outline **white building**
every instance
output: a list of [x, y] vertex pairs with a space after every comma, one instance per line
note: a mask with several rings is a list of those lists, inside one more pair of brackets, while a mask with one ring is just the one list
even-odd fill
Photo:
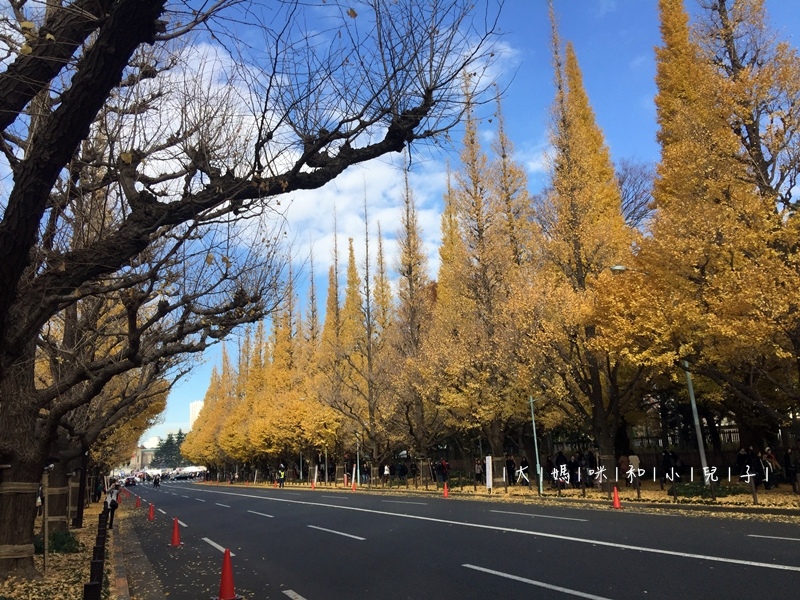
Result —
[[189, 429], [191, 430], [195, 421], [196, 421], [204, 404], [205, 403], [201, 400], [197, 401], [194, 401], [189, 404], [189, 414], [190, 412], [189, 421]]

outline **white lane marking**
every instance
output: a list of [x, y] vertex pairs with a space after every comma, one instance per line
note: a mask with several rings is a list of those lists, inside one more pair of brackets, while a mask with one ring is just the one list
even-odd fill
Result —
[[293, 492], [283, 492], [284, 496], [285, 495], [302, 496], [304, 494]]
[[230, 508], [230, 505], [223, 504], [219, 503], [214, 503], [218, 506], [223, 507]]
[[306, 599], [295, 592], [291, 590], [284, 590], [282, 593], [287, 596], [293, 600], [306, 600]]
[[782, 540], [795, 541], [800, 541], [800, 538], [781, 537], [775, 536], [770, 536], [751, 534], [747, 536], [750, 537], [770, 539]]
[[584, 522], [588, 522], [588, 519], [572, 518], [554, 516], [538, 514], [517, 512], [494, 510], [490, 510], [490, 512], [494, 513], [514, 515], [533, 517], [540, 518], [547, 518], [554, 519], [575, 521]]
[[327, 498], [344, 500], [348, 500], [350, 498], [348, 497], [333, 496], [327, 495], [322, 495], [319, 497], [323, 498]]
[[185, 528], [186, 527], [188, 527], [188, 525], [180, 520], [177, 521], [179, 525]]
[[196, 500], [202, 502], [206, 502], [206, 500], [202, 499], [196, 498]]
[[[222, 546], [209, 539], [210, 538], [205, 538], [200, 538], [204, 541], [219, 551], [224, 553], [226, 549]], [[232, 551], [230, 554], [232, 558], [236, 555]]]
[[186, 495], [182, 495], [183, 498], [188, 498], [190, 497]]
[[159, 508], [160, 509], [157, 509], [159, 512], [165, 515], [166, 515], [166, 512], [163, 510]]
[[310, 525], [307, 526], [310, 528], [327, 532], [362, 541], [366, 541], [366, 538], [353, 535], [333, 530], [316, 526]]
[[387, 503], [403, 504], [416, 505], [420, 505], [427, 506], [427, 503], [419, 502], [404, 501], [382, 500], [382, 502]]
[[255, 511], [249, 510], [246, 512], [250, 513], [265, 517], [273, 518], [273, 515], [271, 515]]
[[575, 596], [592, 600], [608, 600], [607, 598], [586, 593], [529, 579], [522, 577], [485, 568], [469, 564], [462, 564], [463, 567], [490, 574], [521, 582], [555, 591]]
[[172, 493], [172, 495], [177, 496], [179, 495], [176, 493]]
[[767, 563], [705, 555], [623, 544], [592, 539], [574, 537], [535, 531], [488, 525], [477, 523], [462, 522], [423, 516], [370, 509], [314, 502], [294, 500], [249, 494], [201, 489], [199, 490], [210, 493], [257, 499], [267, 501], [280, 502], [344, 510], [438, 523], [444, 525], [453, 525], [495, 531], [499, 531], [579, 543], [679, 557], [686, 558], [780, 570], [800, 572], [800, 566]]

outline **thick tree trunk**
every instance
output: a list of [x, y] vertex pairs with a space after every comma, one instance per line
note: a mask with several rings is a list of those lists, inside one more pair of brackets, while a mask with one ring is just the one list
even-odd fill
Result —
[[601, 477], [602, 481], [601, 488], [605, 491], [610, 491], [613, 487], [614, 483], [615, 469], [617, 465], [614, 451], [614, 447], [617, 425], [614, 421], [615, 412], [612, 407], [606, 408], [599, 371], [597, 368], [592, 368], [592, 423], [595, 442], [599, 449], [598, 456], [598, 467], [603, 467], [605, 471]]
[[504, 456], [504, 433], [499, 422], [493, 421], [482, 428], [487, 439], [493, 456], [498, 458]]
[[[24, 578], [37, 577], [33, 561], [34, 550], [33, 543], [35, 518], [37, 513], [36, 498], [47, 456], [44, 448], [45, 444], [36, 434], [36, 414], [29, 409], [30, 404], [21, 398], [10, 395], [3, 388], [8, 386], [8, 381], [0, 382], [0, 435], [4, 449], [0, 458], [0, 464], [10, 465], [2, 470], [0, 488], [0, 580], [12, 574]], [[11, 447], [12, 451], [4, 451]]]
[[69, 505], [69, 482], [70, 478], [67, 474], [69, 470], [68, 463], [62, 462], [57, 462], [50, 473], [48, 489], [48, 528], [50, 532], [60, 532], [67, 531], [68, 527]]

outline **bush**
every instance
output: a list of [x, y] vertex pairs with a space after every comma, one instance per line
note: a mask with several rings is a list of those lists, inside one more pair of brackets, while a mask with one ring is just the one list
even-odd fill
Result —
[[[49, 540], [48, 551], [54, 553], [76, 553], [81, 551], [83, 546], [79, 540], [69, 531], [55, 531], [49, 533]], [[36, 554], [43, 554], [43, 539], [41, 534], [34, 535], [34, 546]]]
[[[690, 483], [677, 483], [677, 492], [678, 496], [689, 497], [693, 497], [712, 498], [710, 486], [706, 486], [701, 482], [694, 482]], [[716, 483], [714, 489], [716, 498], [746, 494], [750, 491], [744, 487], [729, 485], [722, 486]]]

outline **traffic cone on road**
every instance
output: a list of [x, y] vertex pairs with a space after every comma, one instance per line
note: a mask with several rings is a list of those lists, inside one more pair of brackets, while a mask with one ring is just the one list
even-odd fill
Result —
[[315, 488], [315, 482], [312, 478], [311, 485], [311, 489], [314, 490]]
[[354, 478], [353, 480], [351, 489], [354, 493], [356, 490], [356, 482]]
[[444, 482], [444, 489], [443, 496], [444, 498], [448, 498], [449, 496], [449, 490], [447, 482]]
[[230, 552], [229, 548], [225, 550], [222, 569], [220, 589], [218, 600], [241, 600], [241, 596], [236, 595], [234, 588], [233, 576]]
[[618, 492], [618, 488], [614, 485], [613, 496], [613, 502], [612, 507], [615, 509], [621, 509], [622, 507], [620, 501]]
[[137, 496], [136, 499], [135, 507], [137, 508], [141, 507], [141, 497]]
[[149, 508], [148, 519], [149, 521], [153, 521], [155, 517], [154, 505], [150, 502]]
[[173, 520], [173, 528], [171, 542], [171, 547], [180, 547], [181, 545], [179, 529], [179, 524], [176, 516]]

